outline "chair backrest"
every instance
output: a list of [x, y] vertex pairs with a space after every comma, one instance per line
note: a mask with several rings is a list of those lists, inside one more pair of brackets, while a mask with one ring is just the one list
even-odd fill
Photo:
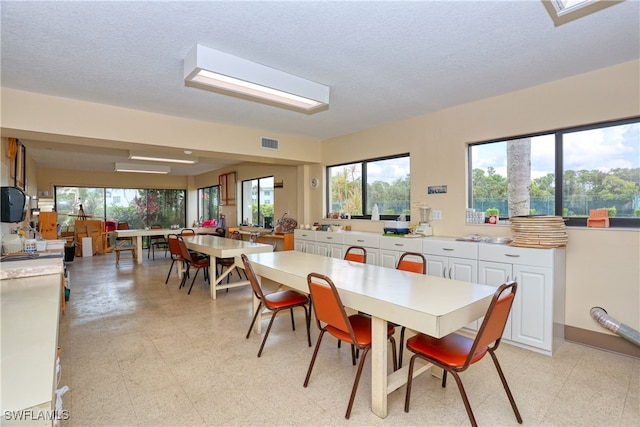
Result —
[[150, 229], [162, 229], [162, 226], [158, 224], [155, 224], [151, 226]]
[[252, 266], [248, 258], [245, 254], [241, 254], [241, 258], [244, 266], [245, 272], [253, 290], [256, 297], [264, 303], [266, 304], [267, 302], [264, 298], [264, 294], [259, 283], [258, 282]]
[[188, 229], [184, 228], [186, 229], [181, 230], [180, 234], [183, 236], [190, 236], [195, 235], [195, 231], [192, 229]]
[[357, 343], [355, 335], [350, 322], [335, 285], [329, 277], [316, 273], [310, 273], [307, 277], [307, 281], [313, 304], [312, 304], [319, 329], [323, 328], [320, 322], [330, 325], [349, 334], [353, 343]]
[[191, 255], [185, 243], [182, 235], [176, 235], [176, 238], [180, 252], [180, 255], [183, 260], [189, 263], [192, 263], [192, 260]]
[[178, 237], [180, 237], [176, 234], [168, 234], [167, 238], [170, 254], [174, 259], [182, 260], [182, 254], [180, 248], [180, 244], [178, 241]]
[[404, 252], [400, 257], [396, 268], [400, 270], [418, 273], [425, 274], [427, 270], [426, 265], [426, 260], [423, 254], [414, 252]]
[[360, 246], [350, 246], [346, 251], [344, 256], [344, 260], [352, 261], [355, 262], [366, 263], [367, 253], [365, 248]]
[[129, 228], [128, 222], [126, 221], [119, 221], [117, 224], [117, 229], [120, 230], [128, 230]]
[[482, 358], [491, 344], [495, 342], [493, 349], [497, 348], [501, 340], [515, 296], [517, 288], [517, 283], [513, 281], [501, 285], [495, 292], [480, 328], [477, 334], [464, 366], [464, 368]]

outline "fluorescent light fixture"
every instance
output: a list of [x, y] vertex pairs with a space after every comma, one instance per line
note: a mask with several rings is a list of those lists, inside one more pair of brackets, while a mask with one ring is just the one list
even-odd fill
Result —
[[622, 0], [542, 0], [544, 5], [554, 22], [556, 26], [566, 23], [585, 16], [624, 1]]
[[309, 113], [316, 112], [328, 108], [330, 87], [324, 85], [228, 54], [198, 44], [189, 53], [184, 61], [184, 76], [186, 84], [208, 89], [212, 88], [222, 92], [260, 100], [269, 104]]
[[144, 164], [122, 163], [115, 163], [115, 172], [126, 172], [143, 173], [164, 174], [168, 174], [171, 170], [169, 166], [156, 165]]
[[170, 157], [157, 154], [149, 153], [145, 153], [130, 151], [129, 160], [140, 160], [149, 161], [164, 162], [173, 163], [190, 164], [194, 164], [198, 162], [198, 158], [191, 156], [171, 155]]

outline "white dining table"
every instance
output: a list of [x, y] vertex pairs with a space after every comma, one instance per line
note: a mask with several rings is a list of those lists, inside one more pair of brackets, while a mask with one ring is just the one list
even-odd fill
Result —
[[116, 236], [118, 238], [135, 238], [136, 256], [136, 264], [142, 264], [143, 260], [143, 237], [152, 236], [166, 236], [170, 234], [180, 234], [184, 229], [193, 230], [197, 234], [217, 234], [215, 227], [199, 227], [197, 228], [159, 229], [139, 229], [115, 230]]
[[[220, 282], [237, 267], [244, 269], [240, 254], [249, 254], [264, 253], [273, 251], [273, 245], [264, 244], [209, 235], [196, 235], [194, 236], [184, 236], [184, 241], [188, 249], [202, 253], [210, 256], [212, 260], [210, 270], [213, 270], [213, 279], [210, 286], [212, 299], [216, 299], [216, 291], [229, 288], [249, 285], [249, 280], [241, 280], [226, 284]], [[234, 264], [223, 271], [218, 276], [217, 271], [215, 258], [234, 258]]]
[[[406, 383], [408, 365], [388, 375], [387, 321], [436, 337], [442, 337], [461, 328], [485, 314], [496, 288], [478, 284], [402, 271], [390, 268], [353, 262], [296, 251], [282, 252], [253, 254], [248, 255], [258, 279], [267, 278], [308, 294], [307, 274], [313, 272], [326, 275], [334, 282], [344, 305], [351, 309], [368, 313], [372, 316], [371, 381], [371, 396], [372, 412], [383, 419], [387, 416], [387, 395]], [[432, 366], [424, 364], [415, 376]], [[258, 305], [254, 299], [254, 310]]]

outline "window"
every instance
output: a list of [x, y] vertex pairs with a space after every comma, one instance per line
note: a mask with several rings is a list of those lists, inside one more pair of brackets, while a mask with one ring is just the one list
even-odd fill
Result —
[[559, 130], [543, 134], [523, 136], [516, 138], [473, 144], [469, 146], [470, 207], [487, 214], [498, 214], [503, 218], [518, 215], [540, 214], [559, 215], [567, 218], [567, 225], [585, 226], [590, 209], [607, 209], [611, 227], [640, 227], [640, 118], [631, 119]]
[[55, 187], [55, 208], [58, 213], [58, 222], [62, 225], [73, 225], [77, 217], [81, 203], [86, 216], [90, 219], [117, 221], [127, 221], [130, 228], [142, 228], [153, 225], [158, 224], [165, 228], [177, 224], [181, 226], [185, 225], [186, 217], [185, 190], [140, 189], [99, 188], [79, 187]]
[[327, 205], [330, 213], [348, 214], [356, 218], [370, 218], [373, 206], [377, 204], [381, 219], [394, 219], [403, 214], [410, 220], [410, 159], [409, 154], [396, 155], [398, 156], [366, 160], [347, 164], [335, 165], [327, 167], [327, 180], [328, 184]]
[[198, 217], [200, 222], [219, 218], [219, 186], [212, 186], [198, 189]]
[[273, 199], [271, 195], [274, 188], [274, 180], [272, 176], [242, 181], [242, 212], [243, 224], [249, 224], [269, 228], [273, 225], [274, 211]]

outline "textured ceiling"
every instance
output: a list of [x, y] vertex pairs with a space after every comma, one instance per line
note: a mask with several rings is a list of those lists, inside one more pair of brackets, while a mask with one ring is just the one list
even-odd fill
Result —
[[[128, 2], [61, 2], [1, 1], [1, 83], [4, 87], [119, 106], [195, 119], [262, 129], [320, 140], [415, 116], [637, 59], [640, 55], [640, 2], [628, 0], [557, 28], [540, 0], [514, 0], [510, 1], [274, 2]], [[330, 108], [312, 116], [189, 87], [183, 81], [183, 58], [198, 43], [331, 86]], [[39, 163], [54, 160], [51, 154], [35, 160]], [[31, 156], [39, 155], [35, 147]]]

